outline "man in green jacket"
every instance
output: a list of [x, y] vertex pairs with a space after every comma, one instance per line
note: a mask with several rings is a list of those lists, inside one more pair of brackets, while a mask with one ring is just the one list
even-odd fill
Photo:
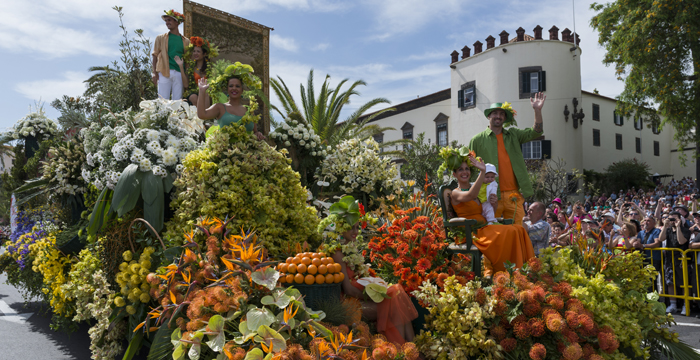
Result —
[[509, 103], [494, 103], [483, 112], [489, 121], [489, 127], [471, 139], [469, 147], [478, 156], [482, 157], [485, 163], [490, 163], [495, 165], [499, 174], [499, 189], [500, 193], [498, 207], [495, 212], [496, 217], [502, 217], [508, 219], [515, 219], [514, 223], [522, 225], [522, 220], [525, 214], [524, 207], [524, 198], [532, 195], [533, 191], [520, 146], [542, 135], [543, 131], [542, 113], [541, 112], [546, 96], [541, 92], [529, 99], [536, 115], [533, 128], [524, 129], [512, 128], [508, 129], [504, 128], [516, 124], [514, 118], [515, 112]]

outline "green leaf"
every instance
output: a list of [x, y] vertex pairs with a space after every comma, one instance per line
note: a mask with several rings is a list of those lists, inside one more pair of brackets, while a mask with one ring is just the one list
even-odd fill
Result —
[[246, 315], [247, 329], [256, 329], [263, 325], [268, 326], [275, 322], [275, 318], [273, 314], [268, 309], [264, 308], [255, 308], [248, 311]]
[[220, 315], [218, 314], [211, 317], [208, 323], [208, 326], [211, 332], [216, 332], [216, 334], [207, 335], [210, 341], [206, 342], [206, 343], [213, 351], [218, 352], [222, 351], [226, 341], [225, 338], [225, 332], [223, 331], [225, 323], [225, 319]]
[[193, 342], [187, 355], [192, 360], [197, 360], [200, 358], [201, 352], [201, 340], [205, 334], [199, 331], [193, 334], [191, 340]]
[[131, 360], [138, 352], [141, 347], [141, 343], [143, 338], [143, 331], [137, 331], [132, 338], [126, 351], [124, 355], [123, 360]]
[[279, 279], [280, 275], [278, 271], [271, 267], [269, 267], [264, 270], [258, 270], [252, 273], [251, 278], [254, 283], [264, 286], [270, 290], [274, 290]]
[[387, 288], [379, 284], [371, 283], [366, 286], [364, 290], [371, 299], [376, 303], [382, 302], [386, 298], [390, 298], [387, 294]]
[[161, 264], [162, 265], [168, 265], [173, 263], [175, 258], [182, 254], [183, 249], [180, 245], [175, 247], [167, 248], [167, 249], [163, 251], [163, 260]]
[[169, 193], [173, 187], [174, 186], [173, 181], [174, 183], [174, 180], [171, 175], [170, 174], [163, 178], [163, 188], [165, 193]]
[[151, 172], [145, 174], [142, 184], [142, 197], [144, 200], [144, 219], [150, 223], [156, 231], [160, 231], [162, 229], [164, 220], [164, 199], [163, 184], [162, 180]]
[[25, 181], [25, 184], [21, 186], [14, 190], [14, 193], [18, 194], [22, 192], [30, 190], [36, 187], [38, 187], [49, 184], [50, 180], [51, 179], [38, 178], [37, 178]]
[[247, 326], [247, 321], [241, 321], [239, 324], [239, 332], [243, 335], [238, 337], [234, 338], [234, 342], [235, 342], [240, 345], [245, 343], [256, 336], [258, 334], [254, 331], [251, 331]]
[[281, 309], [286, 308], [289, 304], [292, 298], [284, 293], [284, 290], [280, 290], [274, 291], [272, 295], [264, 296], [261, 300], [262, 305], [274, 305]]
[[254, 348], [246, 353], [244, 360], [264, 360], [264, 354], [262, 350], [258, 348]]
[[174, 345], [172, 344], [171, 339], [173, 332], [168, 326], [167, 322], [164, 322], [154, 336], [153, 341], [151, 345], [147, 360], [162, 360], [167, 358], [172, 353], [174, 349]]
[[141, 194], [141, 184], [144, 173], [138, 170], [138, 165], [130, 164], [125, 169], [120, 176], [118, 181], [114, 189], [114, 193], [112, 201], [111, 210], [115, 211], [120, 217], [134, 208]]
[[105, 218], [105, 214], [110, 207], [110, 201], [106, 200], [108, 191], [112, 191], [105, 187], [100, 194], [96, 202], [92, 212], [89, 218], [89, 221], [87, 229], [89, 235], [95, 235], [101, 228], [104, 222]]
[[286, 349], [286, 342], [284, 338], [279, 333], [268, 326], [262, 325], [257, 329], [258, 336], [254, 339], [258, 342], [264, 342], [268, 347], [272, 345], [272, 352], [277, 353], [282, 351]]

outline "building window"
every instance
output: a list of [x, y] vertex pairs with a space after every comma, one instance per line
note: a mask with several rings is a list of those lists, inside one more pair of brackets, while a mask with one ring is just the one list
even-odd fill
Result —
[[461, 110], [465, 110], [470, 108], [474, 108], [476, 105], [476, 90], [475, 81], [471, 81], [466, 83], [461, 86], [461, 90], [458, 91], [458, 106]]
[[435, 117], [434, 121], [436, 125], [436, 142], [439, 146], [443, 147], [448, 145], [449, 140], [448, 133], [448, 121], [449, 117], [441, 112]]
[[384, 133], [381, 133], [373, 135], [374, 140], [378, 143], [380, 144], [383, 143]]
[[615, 134], [615, 137], [616, 149], [621, 150], [623, 149], [622, 142], [622, 134]]
[[600, 121], [600, 106], [597, 104], [592, 104], [592, 120], [599, 121]]
[[653, 145], [654, 149], [654, 156], [659, 156], [660, 152], [659, 146], [659, 142], [658, 141], [654, 141]]
[[600, 146], [601, 143], [600, 138], [600, 130], [596, 129], [593, 129], [593, 146]]
[[546, 91], [546, 72], [542, 70], [542, 66], [535, 66], [531, 67], [527, 67], [519, 68], [519, 88], [520, 90], [519, 99], [526, 99], [532, 97], [536, 93]]
[[622, 115], [620, 115], [616, 112], [614, 112], [614, 121], [615, 125], [622, 126], [624, 123], [624, 119]]
[[542, 142], [538, 140], [523, 143], [521, 147], [522, 149], [523, 159], [542, 159]]
[[658, 121], [654, 121], [656, 122], [652, 123], [652, 130], [653, 134], [659, 134], [660, 132], [660, 128], [659, 123]]
[[637, 130], [642, 130], [642, 125], [643, 125], [641, 117], [638, 117], [634, 119], [634, 128]]
[[[401, 127], [402, 133], [402, 138], [408, 140], [413, 140], [413, 125], [407, 122]], [[404, 151], [412, 147], [411, 146], [410, 144], [404, 144], [403, 149], [404, 147]]]
[[635, 139], [635, 143], [636, 153], [640, 153], [642, 152], [641, 147], [641, 138], [637, 137]]

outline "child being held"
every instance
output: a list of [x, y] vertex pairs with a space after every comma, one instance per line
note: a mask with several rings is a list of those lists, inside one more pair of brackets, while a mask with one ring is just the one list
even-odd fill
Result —
[[498, 184], [495, 180], [498, 175], [494, 164], [487, 163], [484, 183], [481, 186], [478, 198], [482, 204], [482, 214], [488, 224], [492, 224], [497, 223], [494, 212], [494, 209], [488, 200], [489, 196], [498, 194]]

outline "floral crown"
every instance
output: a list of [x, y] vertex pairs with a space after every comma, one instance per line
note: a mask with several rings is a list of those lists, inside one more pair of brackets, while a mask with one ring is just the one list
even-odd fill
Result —
[[471, 172], [476, 171], [476, 167], [469, 163], [468, 158], [469, 156], [473, 156], [479, 160], [482, 158], [477, 158], [475, 152], [469, 149], [465, 146], [459, 149], [452, 148], [451, 146], [446, 146], [440, 150], [439, 156], [445, 159], [438, 170], [438, 176], [442, 177], [443, 173], [448, 170], [453, 171], [459, 168], [463, 162], [467, 162], [469, 166]]
[[218, 47], [211, 45], [209, 41], [201, 37], [194, 36], [190, 38], [190, 46], [189, 44], [186, 50], [186, 53], [191, 55], [192, 50], [196, 47], [201, 47], [204, 51], [206, 53], [205, 58], [209, 59], [217, 57], [219, 54]]
[[[226, 67], [225, 71], [219, 75], [210, 82], [210, 96], [220, 92], [225, 94], [228, 85], [228, 81], [232, 78], [239, 78], [247, 88], [260, 90], [262, 87], [262, 83], [260, 79], [252, 73], [254, 73], [253, 68], [247, 64], [241, 64], [240, 61]], [[252, 98], [254, 94], [246, 94], [248, 95], [243, 97]]]
[[163, 17], [163, 18], [167, 16], [167, 17], [171, 17], [180, 23], [184, 22], [184, 15], [178, 12], [174, 11], [174, 9], [172, 9], [168, 11], [163, 10], [166, 15], [161, 16]]

